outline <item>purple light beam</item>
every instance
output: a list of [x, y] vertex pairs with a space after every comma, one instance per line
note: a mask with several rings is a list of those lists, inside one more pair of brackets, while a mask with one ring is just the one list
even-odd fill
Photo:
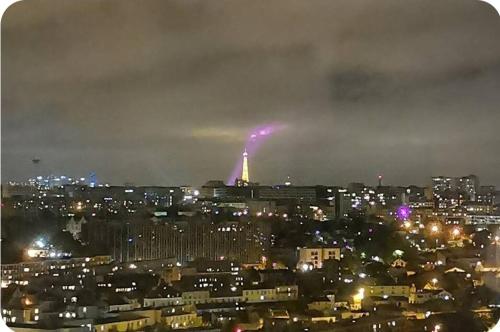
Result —
[[[251, 158], [258, 150], [265, 140], [266, 140], [275, 133], [285, 128], [285, 125], [281, 124], [269, 124], [265, 125], [261, 125], [256, 127], [251, 130], [246, 141], [245, 148], [248, 154], [248, 158]], [[229, 185], [234, 185], [236, 179], [240, 177], [243, 163], [243, 157], [241, 153], [240, 156], [231, 174], [226, 183]]]

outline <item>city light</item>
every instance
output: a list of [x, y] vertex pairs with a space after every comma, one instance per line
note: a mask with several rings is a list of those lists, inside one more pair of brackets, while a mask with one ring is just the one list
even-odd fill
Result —
[[36, 257], [40, 255], [40, 250], [32, 249], [28, 249], [27, 251], [27, 255], [31, 258], [32, 258]]
[[43, 239], [40, 239], [35, 242], [35, 243], [38, 248], [43, 248], [45, 247], [45, 243]]
[[403, 221], [408, 220], [411, 214], [411, 209], [406, 205], [402, 205], [397, 209], [396, 214], [396, 215], [398, 219]]
[[358, 291], [353, 297], [354, 302], [359, 302], [363, 300], [364, 300], [365, 295], [365, 289], [363, 288], [359, 288]]
[[312, 270], [312, 266], [306, 263], [305, 263], [301, 265], [301, 270], [304, 272], [310, 271]]
[[402, 257], [404, 255], [404, 251], [400, 250], [401, 249], [397, 249], [393, 252], [393, 256], [396, 257]]
[[27, 332], [228, 331], [453, 332], [491, 329], [500, 316], [500, 173], [498, 168], [500, 53], [498, 21], [490, 7], [466, 0], [450, 8], [439, 1], [400, 1], [356, 3], [352, 1], [277, 1], [270, 4], [228, 1], [127, 1], [98, 1], [27, 1], [5, 12], [2, 34], [3, 101], [1, 210], [0, 314], [8, 328]]

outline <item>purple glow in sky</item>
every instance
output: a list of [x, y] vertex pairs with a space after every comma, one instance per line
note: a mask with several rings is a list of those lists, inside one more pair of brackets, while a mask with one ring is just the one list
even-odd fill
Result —
[[[268, 139], [273, 134], [285, 128], [285, 125], [281, 124], [268, 124], [262, 125], [256, 127], [251, 130], [246, 141], [245, 146], [240, 155], [238, 161], [235, 166], [230, 176], [227, 181], [227, 185], [234, 185], [236, 178], [241, 177], [241, 173], [243, 161], [243, 157], [242, 155], [244, 150], [247, 150], [249, 160], [251, 160], [252, 156], [256, 153], [264, 141]], [[252, 173], [250, 171], [250, 179]]]
[[409, 218], [411, 214], [411, 210], [408, 206], [404, 205], [402, 205], [397, 209], [396, 214], [396, 215], [399, 220], [404, 220], [402, 221], [409, 219]]

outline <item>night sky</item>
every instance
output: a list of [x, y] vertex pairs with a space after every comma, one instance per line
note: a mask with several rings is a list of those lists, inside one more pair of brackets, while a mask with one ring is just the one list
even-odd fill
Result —
[[[295, 184], [346, 184], [354, 180], [375, 185], [377, 175], [382, 173], [387, 184], [429, 184], [431, 175], [479, 175], [482, 184], [500, 185], [500, 17], [488, 4], [474, 0], [421, 1], [273, 1], [149, 1], [90, 1], [28, 0], [13, 5], [2, 17], [2, 181], [23, 180], [38, 173], [83, 176], [94, 170], [99, 180], [117, 184], [129, 183], [166, 185], [201, 184], [210, 179], [226, 179], [237, 162], [252, 128], [272, 123], [282, 128], [271, 135], [250, 158], [250, 179], [265, 184], [282, 183], [288, 174]], [[37, 171], [30, 160], [41, 158]]]

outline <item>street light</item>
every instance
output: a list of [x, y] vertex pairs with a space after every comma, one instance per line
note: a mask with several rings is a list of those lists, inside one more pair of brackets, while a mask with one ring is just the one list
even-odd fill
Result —
[[308, 265], [310, 264], [305, 263], [301, 265], [301, 270], [304, 272], [308, 272], [306, 271], [312, 270], [312, 266]]
[[435, 246], [437, 250], [438, 245], [439, 237], [437, 237], [438, 234], [440, 230], [439, 229], [438, 225], [434, 224], [433, 226], [432, 224], [430, 231], [431, 229], [431, 234], [435, 236], [436, 236], [435, 243], [436, 241], [436, 246]]
[[365, 289], [364, 288], [360, 288], [357, 293], [353, 295], [353, 298], [355, 302], [359, 302], [363, 300], [364, 298]]
[[358, 291], [358, 293], [354, 294], [353, 297], [354, 306], [357, 310], [361, 309], [362, 303], [362, 302], [364, 298], [365, 289], [364, 288], [360, 288]]
[[360, 288], [358, 291], [358, 298], [361, 300], [365, 299], [364, 298], [364, 294], [365, 290], [364, 288]]

